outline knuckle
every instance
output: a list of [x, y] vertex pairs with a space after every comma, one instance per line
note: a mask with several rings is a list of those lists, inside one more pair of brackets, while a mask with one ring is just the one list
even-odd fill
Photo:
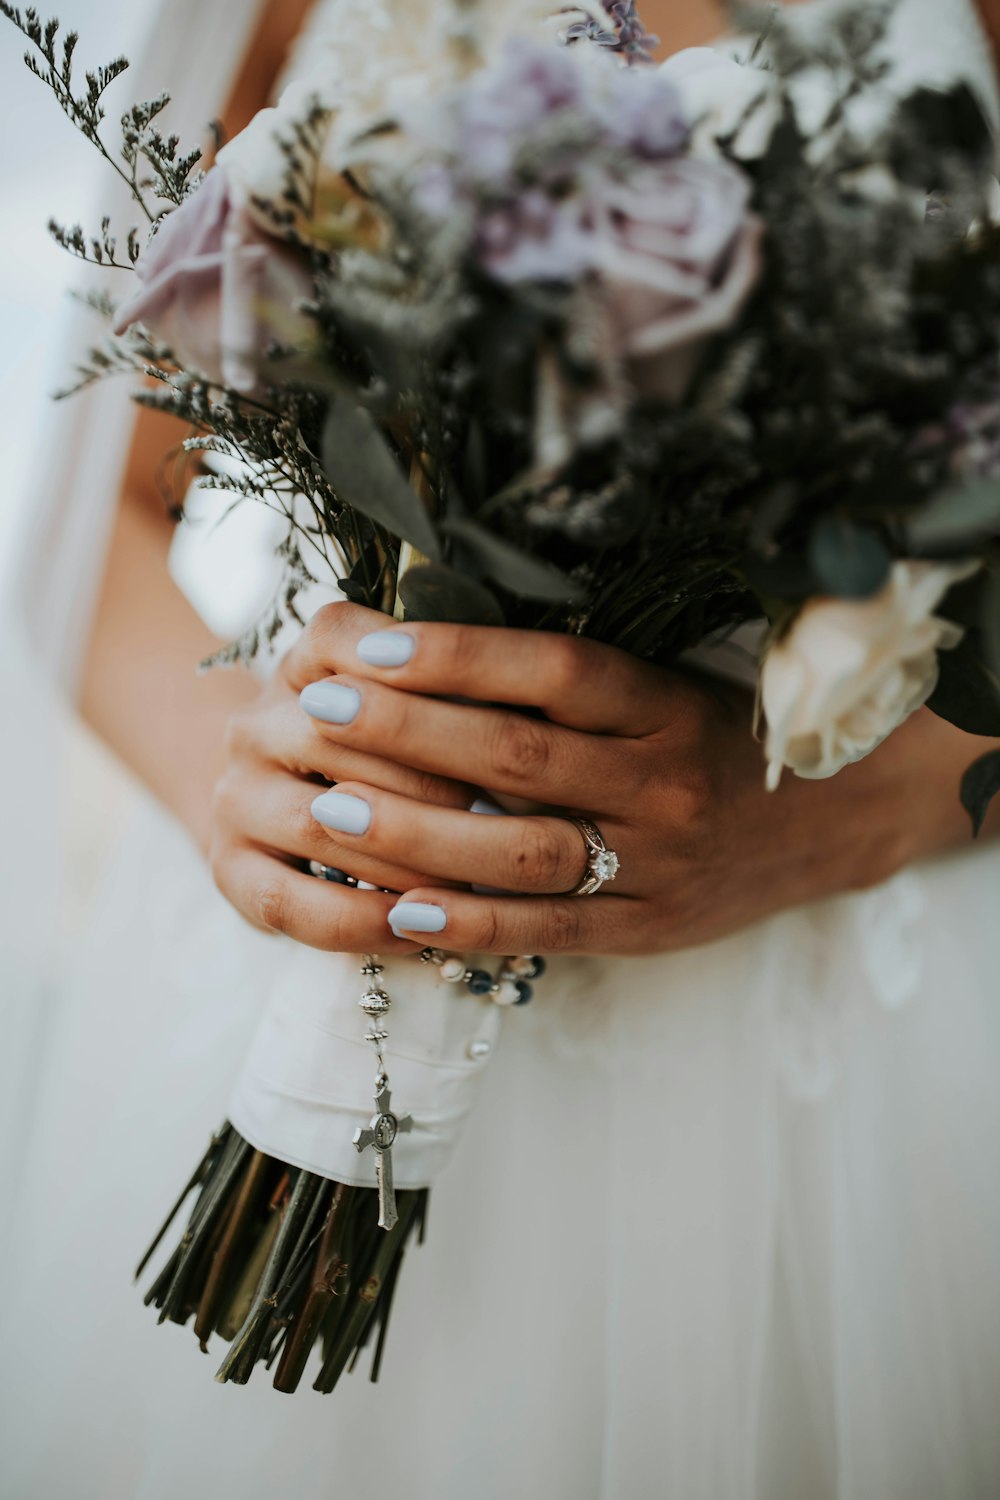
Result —
[[255, 737], [253, 725], [254, 717], [248, 709], [242, 708], [231, 713], [225, 723], [223, 734], [223, 741], [225, 753], [228, 760], [237, 760], [244, 757], [254, 743]]
[[579, 902], [571, 898], [566, 900], [546, 902], [540, 914], [539, 934], [541, 951], [545, 953], [555, 953], [572, 949], [579, 943], [582, 921], [582, 914]]
[[517, 839], [512, 851], [513, 872], [516, 884], [523, 887], [558, 890], [566, 884], [566, 862], [563, 849], [548, 830], [542, 825], [529, 821]]
[[285, 933], [289, 931], [292, 923], [292, 902], [286, 885], [278, 880], [269, 880], [255, 887], [250, 900], [249, 913], [260, 927], [276, 933]]
[[348, 603], [333, 601], [323, 605], [314, 612], [307, 623], [302, 639], [307, 641], [312, 645], [322, 641], [327, 641], [336, 636], [349, 619], [353, 606]]
[[338, 658], [337, 643], [339, 638], [351, 633], [352, 626], [361, 612], [359, 607], [346, 601], [334, 601], [323, 605], [311, 615], [302, 633], [283, 661], [285, 677], [294, 682], [300, 677], [313, 678], [323, 674], [324, 669], [335, 665]]
[[499, 910], [491, 903], [485, 910], [480, 920], [476, 948], [480, 951], [487, 953], [496, 953], [504, 946], [503, 937], [503, 926], [500, 915]]
[[433, 772], [414, 770], [407, 791], [408, 795], [417, 802], [432, 805], [439, 805], [442, 801], [442, 779]]
[[707, 760], [690, 764], [673, 774], [670, 783], [670, 796], [679, 822], [690, 831], [697, 832], [703, 829], [718, 805], [718, 789]]
[[432, 637], [443, 680], [448, 679], [463, 683], [476, 670], [478, 657], [476, 638], [470, 630], [460, 625], [438, 627]]
[[488, 747], [491, 764], [504, 782], [527, 788], [544, 780], [551, 766], [553, 747], [552, 728], [537, 720], [517, 715], [501, 715], [491, 733], [491, 742]]
[[283, 820], [285, 829], [293, 850], [303, 849], [313, 852], [326, 846], [329, 838], [313, 814], [311, 808], [311, 801], [296, 801], [290, 805]]
[[588, 647], [580, 637], [553, 634], [544, 638], [542, 667], [551, 697], [559, 699], [577, 688], [587, 669]]

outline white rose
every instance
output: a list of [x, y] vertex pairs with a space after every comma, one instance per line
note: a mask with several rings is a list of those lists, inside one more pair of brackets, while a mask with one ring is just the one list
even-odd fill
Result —
[[760, 701], [766, 724], [767, 787], [775, 789], [785, 765], [807, 779], [823, 779], [867, 755], [930, 696], [938, 681], [938, 651], [955, 647], [963, 636], [962, 628], [932, 613], [950, 587], [974, 571], [977, 565], [897, 561], [883, 590], [868, 600], [823, 598], [808, 601], [785, 635], [768, 649], [761, 668]]
[[[283, 92], [276, 106], [263, 109], [218, 154], [218, 164], [224, 168], [247, 214], [266, 233], [283, 235], [291, 229], [300, 241], [334, 249], [347, 245], [376, 250], [385, 245], [389, 230], [378, 210], [336, 166], [334, 143], [341, 116], [330, 105], [330, 95], [308, 81], [295, 81]], [[316, 105], [330, 110], [324, 142], [309, 196], [309, 207], [293, 208], [285, 198], [289, 168], [287, 151], [281, 147], [295, 140], [298, 131]], [[269, 208], [277, 210], [280, 216], [276, 222]]]
[[696, 47], [683, 50], [666, 59], [658, 71], [674, 85], [681, 97], [685, 111], [693, 125], [693, 145], [697, 154], [718, 155], [717, 140], [735, 136], [732, 153], [740, 160], [755, 160], [765, 153], [780, 115], [781, 105], [778, 81], [774, 74], [749, 63], [745, 64], [710, 47]]

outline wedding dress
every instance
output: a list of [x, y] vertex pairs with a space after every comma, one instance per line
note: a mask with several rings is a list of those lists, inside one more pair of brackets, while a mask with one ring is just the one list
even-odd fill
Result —
[[[408, 1255], [380, 1384], [346, 1377], [332, 1397], [277, 1395], [261, 1370], [246, 1388], [216, 1385], [188, 1330], [158, 1329], [131, 1281], [131, 1267], [224, 1111], [251, 1036], [276, 991], [323, 992], [340, 960], [251, 932], [226, 905], [180, 830], [147, 804], [115, 854], [63, 964], [40, 963], [52, 909], [30, 882], [55, 878], [43, 808], [27, 808], [23, 863], [3, 876], [8, 917], [1, 1099], [7, 1127], [0, 1182], [9, 1241], [0, 1280], [0, 1494], [12, 1500], [203, 1500], [209, 1496], [445, 1500], [994, 1500], [1000, 1493], [1000, 1059], [1000, 846], [977, 848], [909, 870], [877, 889], [784, 914], [716, 944], [665, 958], [554, 963], [532, 1006], [507, 1015], [458, 1152], [432, 1193], [428, 1243]], [[101, 524], [67, 466], [47, 511], [33, 510], [31, 525], [52, 524], [53, 569], [24, 573], [12, 598], [25, 601], [23, 651], [8, 650], [4, 682], [8, 738], [21, 725], [23, 763], [8, 787], [56, 785], [62, 772], [36, 763], [44, 719], [59, 714], [43, 675], [72, 684], [74, 665], [63, 640], [78, 639], [99, 557]], [[155, 87], [180, 83], [191, 110], [225, 91], [219, 56], [235, 66], [257, 9], [241, 0], [198, 6], [196, 49], [178, 3], [165, 8], [151, 46]], [[897, 81], [967, 75], [994, 108], [987, 48], [967, 0], [903, 0], [891, 33]], [[127, 435], [127, 404], [121, 391], [66, 418], [60, 448], [93, 493], [112, 483]], [[307, 47], [321, 43], [328, 14], [320, 0]], [[418, 1006], [423, 976], [404, 992]]]

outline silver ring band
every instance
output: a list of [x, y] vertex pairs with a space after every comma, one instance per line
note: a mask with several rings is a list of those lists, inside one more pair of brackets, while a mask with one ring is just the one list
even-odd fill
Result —
[[593, 822], [587, 819], [572, 816], [567, 819], [579, 830], [586, 848], [586, 868], [583, 878], [570, 894], [577, 896], [588, 896], [597, 893], [602, 887], [615, 879], [620, 870], [620, 861], [616, 853], [607, 846], [601, 832]]

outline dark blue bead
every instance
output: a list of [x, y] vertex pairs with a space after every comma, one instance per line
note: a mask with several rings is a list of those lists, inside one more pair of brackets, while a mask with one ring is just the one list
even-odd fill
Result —
[[531, 961], [532, 965], [532, 969], [531, 973], [528, 977], [532, 979], [536, 979], [540, 978], [545, 974], [547, 966], [546, 961], [543, 957], [537, 956], [532, 956]]
[[322, 878], [330, 882], [342, 884], [346, 884], [348, 880], [348, 876], [346, 872], [335, 867], [323, 866], [322, 871]]
[[534, 991], [532, 985], [524, 980], [517, 980], [516, 985], [519, 997], [515, 1004], [522, 1005], [529, 1003], [533, 998]]
[[468, 988], [475, 995], [487, 995], [493, 987], [494, 981], [491, 975], [484, 970], [473, 971], [468, 981]]

